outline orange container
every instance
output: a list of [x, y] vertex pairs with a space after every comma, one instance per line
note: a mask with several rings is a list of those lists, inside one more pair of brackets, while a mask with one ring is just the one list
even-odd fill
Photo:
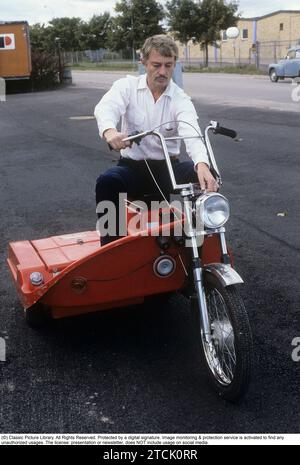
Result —
[[29, 36], [29, 27], [27, 22], [6, 22], [0, 24], [0, 77], [7, 79], [29, 79], [31, 72], [31, 56]]

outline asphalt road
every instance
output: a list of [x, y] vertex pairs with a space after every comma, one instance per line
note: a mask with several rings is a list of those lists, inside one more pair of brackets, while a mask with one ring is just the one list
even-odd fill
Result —
[[132, 308], [60, 321], [52, 328], [39, 333], [26, 327], [16, 293], [5, 263], [8, 241], [39, 238], [95, 228], [94, 182], [97, 174], [112, 164], [112, 155], [98, 138], [95, 120], [74, 120], [69, 117], [91, 115], [95, 104], [102, 94], [102, 90], [71, 87], [57, 91], [9, 96], [7, 102], [0, 102], [1, 279], [0, 284], [0, 337], [6, 338], [7, 362], [0, 362], [0, 432], [131, 433], [206, 433], [263, 432], [300, 433], [300, 364], [292, 360], [292, 338], [300, 337], [299, 290], [299, 220], [299, 133], [300, 115], [294, 112], [279, 112], [195, 102], [202, 126], [211, 119], [219, 120], [223, 125], [237, 129], [243, 141], [239, 143], [217, 135], [212, 142], [225, 181], [222, 192], [231, 200], [232, 215], [227, 236], [235, 252], [236, 266], [246, 281], [242, 291], [252, 324], [256, 363], [249, 392], [241, 404], [231, 405], [217, 398], [207, 385], [196, 359], [196, 347], [191, 335], [191, 319], [183, 300], [174, 300], [165, 308]]
[[[194, 98], [212, 104], [231, 106], [245, 108], [258, 108], [264, 110], [288, 111], [300, 113], [300, 85], [290, 79], [280, 80], [276, 83], [271, 83], [267, 75], [246, 75], [215, 73], [183, 73], [183, 83], [185, 91]], [[127, 74], [119, 71], [109, 72], [89, 71], [73, 71], [72, 74], [77, 86], [93, 88], [108, 88], [114, 80]]]

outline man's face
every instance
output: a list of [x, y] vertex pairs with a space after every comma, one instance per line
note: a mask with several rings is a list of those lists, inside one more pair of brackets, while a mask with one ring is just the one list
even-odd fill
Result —
[[166, 89], [170, 81], [175, 65], [175, 56], [167, 57], [163, 56], [155, 50], [151, 50], [148, 60], [143, 62], [147, 73], [147, 84], [151, 91], [155, 91], [161, 93]]

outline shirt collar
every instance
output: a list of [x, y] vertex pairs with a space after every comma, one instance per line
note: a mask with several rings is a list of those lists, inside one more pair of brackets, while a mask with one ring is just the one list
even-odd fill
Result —
[[[175, 88], [175, 84], [173, 80], [171, 79], [168, 85], [168, 86], [162, 95], [165, 96], [172, 97], [174, 93]], [[147, 76], [146, 74], [142, 74], [140, 77], [138, 85], [138, 90], [143, 89], [149, 89], [147, 83]]]

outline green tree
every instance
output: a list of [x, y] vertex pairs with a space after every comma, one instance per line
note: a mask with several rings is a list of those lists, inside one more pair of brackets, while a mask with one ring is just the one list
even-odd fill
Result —
[[32, 51], [38, 51], [43, 52], [45, 51], [50, 52], [54, 50], [55, 46], [55, 44], [51, 42], [50, 33], [49, 28], [44, 25], [44, 24], [37, 23], [35, 24], [30, 26], [30, 42]]
[[216, 43], [220, 36], [220, 31], [235, 25], [238, 19], [237, 11], [238, 7], [237, 3], [232, 1], [228, 3], [223, 0], [203, 0], [195, 3], [191, 0], [172, 0], [167, 3], [168, 15], [168, 23], [171, 29], [174, 30], [176, 36], [181, 42], [186, 43], [191, 39], [200, 44], [200, 47], [205, 50], [205, 65], [208, 66], [208, 46]]
[[201, 48], [205, 50], [205, 65], [208, 66], [208, 46], [215, 44], [216, 41], [220, 39], [220, 34], [221, 30], [226, 30], [228, 27], [235, 26], [239, 16], [237, 15], [238, 5], [236, 2], [225, 3], [224, 0], [202, 0], [200, 4], [199, 29], [197, 34], [195, 35], [196, 39], [200, 44]]
[[155, 34], [159, 34], [164, 32], [161, 22], [164, 18], [164, 11], [162, 6], [155, 0], [122, 0], [116, 4], [115, 9], [117, 15], [113, 18], [111, 30], [109, 36], [109, 45], [112, 50], [120, 51], [121, 50], [125, 51], [129, 56], [132, 51], [140, 48], [147, 37]]
[[50, 41], [51, 41], [55, 44], [56, 39], [60, 39], [59, 40], [60, 45], [63, 50], [68, 51], [82, 50], [83, 42], [81, 36], [82, 26], [83, 22], [80, 18], [72, 17], [73, 18], [65, 17], [60, 18], [56, 18], [52, 19], [49, 23], [48, 29]]
[[111, 26], [111, 18], [109, 12], [104, 13], [99, 15], [95, 15], [91, 18], [89, 22], [82, 23], [81, 28], [81, 32], [80, 37], [81, 47], [84, 49], [96, 50], [100, 48], [106, 48], [107, 44], [108, 34], [110, 30]]
[[175, 38], [179, 40], [182, 43], [186, 44], [189, 40], [194, 39], [195, 35], [198, 30], [199, 26], [199, 5], [194, 3], [193, 0], [172, 0], [166, 3], [167, 11], [167, 18], [169, 27], [171, 32], [174, 33]]

